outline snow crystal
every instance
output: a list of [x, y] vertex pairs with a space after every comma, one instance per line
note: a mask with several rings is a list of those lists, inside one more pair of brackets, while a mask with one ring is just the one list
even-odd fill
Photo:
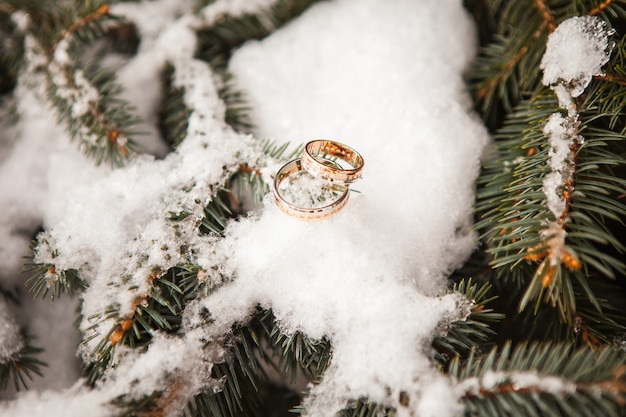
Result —
[[540, 67], [544, 70], [543, 83], [547, 85], [552, 85], [562, 81], [569, 85], [572, 97], [578, 97], [584, 90], [594, 76], [603, 74], [601, 67], [608, 62], [613, 45], [607, 38], [615, 31], [608, 28], [606, 22], [597, 17], [592, 16], [571, 17], [561, 23], [549, 37], [546, 48]]

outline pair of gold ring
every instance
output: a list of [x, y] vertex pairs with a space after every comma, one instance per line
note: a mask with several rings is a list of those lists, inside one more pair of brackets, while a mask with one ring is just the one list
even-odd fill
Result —
[[[361, 177], [364, 164], [364, 159], [360, 154], [350, 147], [338, 142], [330, 140], [315, 140], [307, 143], [304, 147], [301, 157], [290, 161], [280, 168], [274, 179], [273, 191], [275, 203], [285, 214], [303, 221], [320, 220], [330, 217], [340, 211], [347, 203], [349, 196], [349, 185]], [[330, 203], [314, 207], [303, 207], [288, 201], [280, 190], [281, 183], [288, 178], [296, 175], [302, 171], [304, 171], [316, 178], [322, 179], [328, 183], [334, 191], [340, 192], [339, 196]], [[348, 167], [344, 167], [347, 163]]]

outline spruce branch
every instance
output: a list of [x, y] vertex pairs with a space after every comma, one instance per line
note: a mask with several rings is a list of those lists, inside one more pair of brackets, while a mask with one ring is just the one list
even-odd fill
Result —
[[11, 380], [16, 391], [18, 391], [22, 388], [28, 388], [27, 380], [33, 380], [33, 374], [42, 375], [40, 367], [48, 366], [36, 357], [42, 351], [42, 349], [32, 346], [32, 338], [26, 335], [14, 318], [7, 302], [2, 296], [0, 298], [0, 390], [5, 390]]
[[31, 49], [30, 53], [46, 63], [37, 70], [43, 70], [46, 78], [48, 98], [57, 111], [58, 119], [64, 122], [72, 138], [79, 140], [80, 147], [86, 155], [94, 159], [97, 164], [107, 162], [114, 166], [122, 165], [128, 154], [139, 149], [132, 137], [135, 133], [134, 127], [140, 119], [134, 115], [132, 106], [120, 98], [121, 87], [116, 83], [112, 75], [89, 65], [81, 66], [81, 56], [88, 45], [111, 34], [109, 26], [118, 19], [110, 14], [108, 5], [102, 1], [89, 1], [69, 4], [64, 3], [44, 14], [36, 15], [25, 30], [32, 42], [26, 44]]
[[365, 399], [359, 399], [361, 400], [354, 401], [347, 407], [341, 411], [338, 415], [342, 417], [394, 417], [396, 414], [394, 408], [386, 407], [377, 403], [369, 401]]
[[245, 94], [236, 88], [236, 82], [234, 74], [228, 71], [223, 71], [220, 78], [221, 82], [218, 91], [218, 95], [226, 105], [225, 122], [237, 132], [242, 133], [250, 133], [254, 127], [250, 119], [250, 106], [247, 104]]
[[495, 31], [482, 47], [479, 55], [475, 60], [469, 75], [470, 86], [476, 100], [479, 105], [484, 119], [492, 129], [500, 126], [503, 114], [511, 113], [521, 101], [535, 94], [540, 83], [540, 61], [545, 49], [547, 37], [561, 21], [573, 16], [588, 15], [599, 15], [608, 21], [618, 21], [626, 15], [624, 8], [625, 2], [621, 0], [611, 1], [572, 1], [556, 2], [541, 0], [506, 1], [498, 0], [488, 0], [481, 4], [471, 4], [474, 10], [481, 8], [486, 20], [497, 22]]
[[129, 154], [138, 150], [138, 146], [131, 136], [136, 133], [134, 129], [140, 119], [132, 113], [134, 109], [131, 105], [119, 97], [122, 90], [111, 75], [104, 72], [96, 72], [92, 74], [77, 66], [76, 58], [65, 64], [56, 66], [53, 61], [48, 68], [48, 94], [50, 100], [57, 110], [59, 120], [65, 123], [72, 138], [77, 139], [85, 155], [94, 159], [97, 165], [107, 162], [114, 166], [121, 166]]
[[[581, 280], [587, 273], [584, 269], [591, 267], [610, 277], [617, 271], [624, 271], [623, 261], [601, 251], [598, 245], [609, 245], [623, 252], [624, 246], [605, 226], [605, 219], [621, 220], [626, 212], [623, 204], [615, 198], [619, 190], [623, 190], [624, 180], [610, 173], [613, 166], [623, 166], [624, 162], [612, 142], [619, 148], [620, 136], [605, 128], [607, 117], [613, 126], [623, 122], [611, 111], [608, 116], [598, 115], [596, 106], [583, 107], [586, 102], [597, 103], [597, 89], [591, 88], [585, 103], [579, 104], [582, 122], [573, 123], [573, 139], [583, 130], [585, 134], [584, 142], [575, 142], [570, 149], [568, 169], [563, 187], [558, 190], [565, 206], [556, 219], [553, 207], [549, 212], [546, 207], [545, 179], [548, 174], [545, 161], [549, 159], [550, 148], [545, 142], [543, 127], [558, 105], [555, 98], [544, 92], [519, 107], [505, 122], [504, 126], [495, 135], [501, 157], [487, 164], [479, 182], [484, 187], [478, 194], [478, 210], [484, 214], [477, 227], [485, 231], [484, 236], [491, 245], [488, 250], [494, 257], [492, 264], [494, 268], [524, 268], [523, 264], [529, 261], [539, 263], [520, 303], [521, 310], [535, 300], [535, 312], [539, 308], [538, 304], [541, 300], [559, 308], [563, 320], [573, 324], [576, 313], [576, 299], [571, 278]], [[594, 306], [599, 304], [591, 292], [586, 293]], [[618, 109], [623, 101], [617, 98], [612, 102]], [[618, 53], [610, 63], [615, 63], [620, 57]]]
[[245, 41], [253, 39], [262, 39], [287, 22], [302, 13], [305, 9], [318, 0], [278, 0], [268, 9], [255, 14], [245, 14], [241, 16], [224, 16], [214, 24], [198, 29], [198, 42], [196, 57], [209, 63], [217, 71], [224, 70], [233, 51]]
[[[135, 348], [145, 346], [149, 344], [155, 332], [161, 331], [172, 334], [176, 333], [181, 328], [182, 312], [187, 303], [195, 294], [201, 284], [198, 280], [198, 275], [202, 269], [190, 265], [183, 268], [173, 268], [167, 271], [153, 270], [149, 278], [151, 284], [149, 289], [144, 295], [135, 300], [132, 315], [121, 317], [115, 305], [110, 306], [105, 315], [104, 319], [115, 319], [115, 323], [101, 339], [92, 353], [93, 358], [85, 367], [85, 373], [92, 384], [103, 375], [113, 356], [116, 346], [123, 345]], [[83, 340], [84, 344], [90, 340]]]
[[147, 415], [159, 415], [158, 413], [163, 410], [158, 410], [157, 400], [162, 396], [163, 392], [154, 392], [153, 394], [140, 398], [133, 398], [127, 395], [122, 395], [114, 399], [110, 403], [111, 405], [121, 412], [115, 416], [117, 417], [141, 417]]
[[491, 285], [486, 283], [479, 285], [471, 279], [463, 280], [453, 286], [452, 292], [458, 292], [467, 298], [472, 304], [470, 313], [465, 319], [452, 322], [446, 334], [434, 338], [432, 344], [436, 352], [436, 359], [443, 364], [447, 363], [451, 358], [458, 356], [465, 356], [472, 349], [488, 344], [489, 339], [496, 334], [491, 328], [491, 324], [497, 322], [505, 316], [488, 307], [497, 297], [491, 295]]
[[507, 415], [560, 416], [592, 416], [600, 414], [608, 416], [621, 416], [626, 397], [625, 362], [624, 355], [609, 347], [594, 350], [587, 348], [573, 350], [570, 344], [534, 344], [506, 345], [501, 348], [494, 348], [486, 355], [480, 356], [472, 352], [466, 361], [454, 359], [447, 370], [450, 376], [459, 380], [459, 387], [464, 393], [462, 398], [468, 415], [495, 416]]
[[234, 325], [232, 332], [223, 343], [228, 350], [223, 362], [214, 364], [212, 371], [212, 377], [221, 382], [220, 390], [203, 392], [195, 396], [187, 405], [184, 416], [209, 416], [220, 417], [245, 415], [262, 417], [259, 391], [267, 382], [267, 377], [262, 361], [265, 356], [263, 351], [262, 341], [267, 339], [259, 331], [258, 315], [251, 318], [248, 323]]
[[231, 191], [226, 188], [221, 188], [205, 207], [204, 210], [204, 216], [201, 222], [200, 232], [206, 234], [213, 233], [218, 235], [222, 234], [226, 226], [228, 220], [234, 217], [233, 213], [229, 206], [231, 194]]
[[492, 113], [497, 112], [497, 107], [501, 105], [508, 114], [524, 96], [533, 91], [539, 80], [539, 61], [545, 49], [545, 44], [548, 34], [554, 30], [557, 11], [549, 9], [543, 0], [526, 0], [513, 2], [490, 1], [488, 6], [500, 24], [498, 32], [490, 44], [485, 46], [475, 61], [470, 76], [470, 81], [476, 100], [480, 104], [485, 120], [494, 120]]
[[[259, 204], [270, 189], [270, 185], [264, 180], [261, 168], [267, 163], [262, 160], [256, 160], [252, 165], [248, 162], [244, 162], [240, 165], [238, 170], [232, 177], [229, 182], [233, 191], [236, 201], [240, 201], [244, 200], [244, 195], [249, 192], [253, 206]], [[265, 158], [280, 162], [285, 162], [294, 158], [302, 152], [302, 145], [296, 147], [289, 152], [289, 142], [285, 142], [280, 145], [274, 141], [268, 140], [262, 144], [262, 152]]]
[[12, 90], [17, 81], [19, 71], [23, 63], [24, 45], [24, 38], [16, 26], [12, 19], [12, 11], [0, 7], [0, 35], [3, 41], [0, 44], [0, 95], [7, 93]]
[[33, 294], [34, 298], [39, 298], [43, 300], [49, 293], [52, 301], [60, 298], [62, 294], [66, 294], [71, 297], [85, 290], [88, 286], [87, 282], [81, 278], [79, 269], [75, 268], [67, 268], [56, 265], [55, 260], [59, 255], [58, 250], [52, 247], [49, 235], [46, 232], [38, 234], [36, 243], [31, 248], [32, 254], [23, 265], [23, 270], [32, 274], [25, 282], [26, 288]]
[[332, 356], [332, 350], [330, 342], [324, 338], [319, 340], [310, 338], [304, 333], [300, 331], [285, 333], [269, 309], [260, 314], [259, 324], [269, 344], [273, 349], [272, 355], [278, 358], [278, 367], [283, 375], [290, 378], [291, 383], [296, 381], [300, 374], [310, 380], [315, 380], [321, 376], [330, 363]]
[[59, 299], [63, 293], [71, 297], [87, 288], [87, 283], [80, 277], [78, 269], [70, 269], [58, 271], [54, 264], [25, 263], [24, 268], [25, 271], [33, 272], [33, 275], [25, 281], [25, 285], [35, 298], [44, 299], [50, 291], [51, 300]]
[[14, 353], [8, 358], [4, 358], [0, 359], [0, 390], [5, 390], [11, 380], [16, 391], [28, 388], [28, 380], [32, 381], [34, 375], [43, 376], [41, 368], [48, 365], [36, 357], [44, 350], [30, 345], [30, 338], [24, 337], [24, 345], [20, 350]]
[[192, 112], [185, 103], [184, 98], [185, 93], [184, 88], [173, 86], [173, 79], [175, 68], [169, 61], [165, 66], [161, 73], [162, 87], [162, 97], [159, 110], [159, 126], [163, 139], [173, 148], [177, 148], [187, 135], [188, 120]]

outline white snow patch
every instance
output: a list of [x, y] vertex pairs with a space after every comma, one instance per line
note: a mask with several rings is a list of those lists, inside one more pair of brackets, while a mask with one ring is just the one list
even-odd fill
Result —
[[501, 385], [512, 385], [513, 389], [518, 390], [523, 390], [527, 389], [550, 393], [557, 395], [574, 395], [577, 391], [576, 384], [557, 376], [542, 374], [532, 371], [518, 372], [520, 371], [495, 371], [491, 370], [486, 372], [479, 377], [469, 378], [464, 380], [458, 385], [458, 389], [466, 394], [479, 395], [482, 389], [489, 391], [496, 390]]
[[567, 209], [567, 203], [563, 193], [572, 191], [571, 179], [575, 168], [574, 154], [576, 148], [584, 142], [584, 138], [579, 134], [579, 118], [574, 99], [582, 94], [594, 75], [603, 75], [602, 66], [609, 61], [614, 44], [608, 41], [614, 30], [608, 29], [606, 23], [597, 17], [583, 16], [569, 18], [561, 23], [549, 37], [544, 55], [540, 66], [544, 71], [543, 83], [551, 87], [555, 93], [562, 108], [567, 110], [566, 118], [557, 112], [551, 115], [543, 129], [544, 134], [548, 137], [549, 148], [549, 164], [551, 171], [544, 177], [543, 188], [548, 208], [553, 214], [556, 221], [560, 221], [563, 214]]
[[547, 85], [552, 85], [562, 81], [569, 85], [572, 97], [578, 97], [584, 90], [594, 76], [603, 74], [602, 66], [607, 63], [614, 45], [608, 38], [615, 31], [608, 28], [606, 22], [595, 16], [582, 16], [570, 18], [562, 22], [549, 37], [546, 48], [540, 67], [544, 70], [543, 83]]
[[245, 315], [255, 303], [270, 307], [286, 329], [300, 330], [313, 337], [327, 336], [333, 344], [333, 360], [321, 383], [312, 388], [312, 395], [305, 403], [310, 416], [327, 416], [346, 406], [346, 400], [364, 397], [402, 409], [398, 399], [402, 390], [410, 395], [410, 410], [423, 416], [452, 415], [460, 410], [449, 384], [430, 363], [429, 343], [440, 322], [467, 314], [456, 296], [438, 297], [446, 284], [445, 276], [473, 250], [476, 238], [469, 228], [479, 158], [487, 139], [483, 128], [473, 116], [461, 74], [475, 50], [472, 28], [460, 2], [395, 2], [347, 0], [314, 5], [302, 17], [261, 42], [251, 41], [232, 57], [230, 67], [251, 102], [258, 136], [299, 143], [318, 138], [338, 140], [358, 150], [365, 158], [364, 178], [351, 186], [359, 191], [338, 215], [322, 222], [302, 223], [283, 214], [267, 198], [262, 215], [230, 226], [227, 237], [220, 245], [227, 251], [228, 264], [238, 279], [208, 298], [205, 304], [216, 321], [216, 332], [226, 329], [235, 317]]

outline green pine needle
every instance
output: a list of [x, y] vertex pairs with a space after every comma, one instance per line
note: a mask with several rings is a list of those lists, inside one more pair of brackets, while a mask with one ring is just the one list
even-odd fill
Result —
[[495, 311], [487, 306], [496, 299], [491, 293], [491, 285], [487, 283], [480, 286], [471, 279], [467, 279], [455, 284], [452, 291], [462, 294], [472, 303], [471, 313], [465, 319], [452, 322], [446, 334], [435, 337], [432, 343], [433, 347], [436, 351], [436, 359], [443, 364], [447, 363], [450, 359], [459, 356], [464, 356], [476, 347], [487, 344], [491, 337], [496, 334], [490, 325], [503, 319], [504, 315]]
[[30, 338], [25, 337], [25, 346], [18, 352], [12, 355], [8, 360], [0, 361], [0, 390], [5, 390], [11, 381], [16, 391], [23, 389], [28, 389], [28, 382], [33, 380], [34, 375], [43, 376], [41, 368], [48, 365], [36, 357], [44, 350], [30, 345]]
[[512, 416], [571, 417], [600, 415], [614, 417], [622, 416], [622, 405], [626, 399], [625, 355], [609, 347], [594, 350], [587, 348], [573, 350], [570, 344], [521, 344], [515, 347], [506, 343], [502, 348], [494, 348], [488, 354], [480, 356], [473, 351], [465, 362], [457, 358], [452, 361], [448, 369], [449, 375], [457, 379], [461, 387], [467, 387], [463, 399], [467, 414], [485, 416]]

